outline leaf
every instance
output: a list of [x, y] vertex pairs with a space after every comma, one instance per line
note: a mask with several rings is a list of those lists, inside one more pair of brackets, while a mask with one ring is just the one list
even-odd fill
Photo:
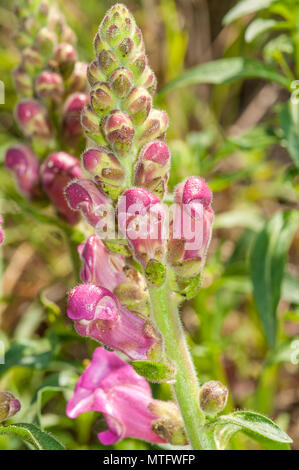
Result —
[[233, 435], [237, 432], [241, 431], [262, 444], [266, 449], [289, 449], [289, 444], [293, 440], [270, 419], [256, 412], [250, 411], [240, 411], [227, 415], [223, 415], [219, 417], [209, 425], [215, 429], [214, 434], [215, 440], [219, 449], [225, 449]]
[[298, 224], [299, 218], [299, 214], [294, 211], [286, 211], [275, 214], [265, 225], [258, 235], [252, 247], [250, 255], [250, 274], [253, 285], [253, 292], [258, 311], [265, 333], [266, 338], [270, 347], [273, 348], [275, 345], [277, 325], [276, 311], [281, 294], [281, 288], [284, 272], [287, 252], [294, 232]]
[[287, 149], [297, 168], [299, 168], [299, 120], [298, 116], [299, 104], [291, 101], [288, 103], [284, 104], [281, 110], [280, 115], [280, 121], [283, 132], [286, 145]]
[[32, 445], [39, 450], [65, 450], [64, 446], [50, 434], [44, 431], [42, 431], [36, 426], [32, 424], [26, 423], [20, 423], [7, 426], [0, 426], [0, 435], [10, 434], [18, 437], [24, 441]]
[[270, 354], [266, 362], [266, 366], [283, 363], [290, 363], [295, 365], [299, 363], [299, 336], [298, 336], [286, 341]]
[[146, 378], [151, 381], [156, 382], [161, 382], [170, 381], [174, 380], [175, 372], [174, 368], [168, 365], [151, 361], [133, 361], [132, 365], [135, 371], [140, 375]]
[[267, 19], [257, 18], [250, 23], [246, 30], [245, 34], [245, 38], [246, 42], [250, 43], [251, 42], [258, 36], [263, 33], [274, 28], [280, 23], [272, 19]]
[[53, 352], [49, 345], [49, 341], [37, 340], [36, 341], [30, 340], [25, 340], [13, 344], [10, 348], [5, 354], [5, 363], [0, 365], [0, 376], [13, 366], [27, 367], [35, 369], [43, 369], [50, 363], [52, 356]]
[[225, 58], [201, 64], [190, 69], [183, 73], [178, 77], [168, 83], [158, 94], [158, 98], [176, 89], [192, 85], [204, 83], [219, 84], [231, 83], [237, 80], [253, 78], [258, 78], [276, 82], [289, 89], [290, 85], [290, 80], [279, 73], [273, 68], [264, 64], [258, 60], [240, 57], [234, 57], [230, 58]]
[[232, 139], [229, 139], [229, 142], [238, 148], [242, 150], [249, 151], [255, 151], [258, 149], [262, 150], [278, 142], [279, 142], [279, 138], [275, 135], [272, 129], [264, 126], [256, 126], [241, 135]]
[[223, 19], [223, 25], [227, 25], [239, 18], [245, 15], [256, 12], [267, 8], [277, 0], [243, 0], [238, 2], [234, 7], [230, 9]]

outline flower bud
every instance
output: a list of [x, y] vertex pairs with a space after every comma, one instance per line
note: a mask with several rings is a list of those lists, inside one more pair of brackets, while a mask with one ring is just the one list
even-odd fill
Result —
[[27, 73], [31, 75], [35, 75], [42, 68], [43, 64], [43, 59], [41, 54], [38, 50], [33, 47], [26, 47], [22, 52], [22, 67], [25, 69]]
[[129, 115], [120, 111], [116, 110], [110, 113], [109, 115], [104, 118], [102, 126], [104, 134], [107, 140], [110, 144], [115, 152], [124, 158], [127, 155], [131, 147], [135, 132], [132, 121]]
[[90, 225], [97, 228], [98, 231], [109, 233], [109, 229], [111, 229], [111, 204], [107, 196], [103, 194], [92, 180], [81, 178], [70, 183], [65, 190], [65, 194], [70, 208], [77, 211], [80, 210]]
[[202, 178], [196, 177], [190, 177], [179, 185], [175, 191], [174, 202], [173, 220], [171, 224], [171, 238], [168, 246], [169, 252], [169, 260], [172, 264], [178, 276], [184, 278], [196, 276], [202, 270], [205, 260], [211, 237], [214, 214], [211, 206], [212, 194], [208, 186]]
[[153, 96], [155, 93], [157, 85], [157, 81], [156, 77], [154, 73], [149, 66], [146, 66], [144, 71], [140, 79], [140, 85], [146, 88], [151, 95]]
[[72, 73], [74, 69], [75, 64], [77, 60], [77, 54], [73, 46], [69, 43], [63, 42], [58, 45], [55, 51], [54, 58], [58, 65], [60, 73], [62, 74], [64, 78], [69, 78]]
[[36, 45], [39, 50], [43, 56], [50, 57], [51, 57], [57, 45], [57, 36], [53, 30], [48, 27], [44, 27], [37, 33], [36, 40]]
[[30, 148], [24, 145], [19, 145], [8, 149], [5, 156], [5, 166], [12, 171], [15, 175], [16, 179], [20, 192], [26, 196], [26, 197], [31, 198], [37, 195], [39, 183], [39, 163], [37, 158]]
[[225, 407], [227, 402], [228, 394], [228, 390], [221, 382], [217, 381], [209, 381], [204, 384], [200, 389], [199, 398], [200, 407], [205, 414], [212, 416], [216, 414], [221, 412]]
[[166, 132], [168, 125], [168, 117], [166, 112], [155, 109], [152, 109], [148, 117], [144, 123], [141, 127], [139, 131], [138, 141], [141, 146], [148, 142], [162, 136]]
[[125, 276], [125, 280], [117, 285], [114, 289], [114, 294], [117, 298], [120, 303], [130, 310], [136, 310], [144, 315], [149, 316], [149, 298], [147, 289], [145, 279], [138, 271], [130, 266], [126, 266], [124, 269]]
[[15, 113], [18, 124], [20, 128], [27, 137], [32, 137], [36, 136], [45, 137], [51, 137], [51, 130], [49, 121], [45, 111], [43, 107], [35, 100], [28, 99], [22, 101], [17, 104]]
[[82, 158], [85, 170], [95, 177], [96, 182], [102, 185], [103, 189], [106, 189], [107, 193], [110, 197], [114, 197], [113, 193], [116, 192], [116, 198], [122, 189], [122, 184], [123, 186], [125, 172], [119, 161], [113, 153], [108, 149], [104, 147], [99, 147], [96, 149], [91, 148], [85, 151]]
[[134, 41], [129, 37], [125, 37], [119, 44], [115, 50], [115, 52], [117, 56], [122, 62], [126, 64], [132, 57], [135, 51], [135, 46]]
[[38, 96], [43, 99], [48, 98], [52, 99], [53, 101], [57, 102], [61, 101], [64, 91], [64, 85], [62, 77], [58, 74], [53, 72], [47, 71], [43, 71], [37, 78], [35, 82], [35, 90]]
[[171, 402], [167, 402], [158, 400], [153, 400], [148, 407], [149, 411], [159, 418], [152, 422], [152, 430], [165, 441], [170, 443], [173, 445], [184, 445], [188, 444], [188, 440], [184, 428], [184, 423], [180, 411], [178, 407], [175, 403]]
[[13, 416], [20, 410], [21, 406], [20, 402], [19, 401], [12, 393], [8, 392], [0, 392], [0, 422], [4, 421]]
[[114, 96], [110, 88], [108, 83], [104, 82], [97, 82], [93, 87], [90, 93], [91, 104], [94, 111], [100, 116], [101, 116], [105, 113], [109, 112], [115, 105], [115, 101]]
[[134, 251], [137, 259], [144, 267], [152, 260], [163, 261], [165, 249], [165, 237], [164, 230], [165, 212], [163, 207], [158, 198], [146, 189], [140, 188], [131, 188], [124, 192], [119, 200], [118, 207], [118, 220], [120, 230], [125, 234], [127, 239]]
[[136, 312], [132, 312], [120, 305], [115, 296], [107, 289], [91, 284], [83, 284], [74, 288], [69, 294], [69, 300], [67, 312], [68, 316], [74, 321], [76, 331], [80, 334], [84, 336], [90, 337], [102, 343], [106, 346], [117, 350], [125, 354], [132, 360], [145, 360], [159, 357], [161, 352], [161, 340], [158, 334], [150, 323]]
[[147, 118], [151, 110], [152, 104], [152, 99], [149, 93], [142, 87], [137, 87], [132, 90], [126, 99], [124, 103], [124, 108], [133, 119], [136, 124], [139, 125], [143, 123]]
[[65, 197], [64, 193], [66, 185], [75, 178], [82, 178], [82, 172], [80, 166], [80, 162], [73, 156], [63, 152], [58, 152], [50, 155], [43, 164], [41, 168], [41, 177], [43, 186], [45, 191], [57, 209], [59, 213], [65, 217], [69, 224], [74, 225], [80, 220], [80, 214], [70, 209]]
[[68, 86], [68, 92], [71, 93], [78, 92], [82, 92], [86, 91], [87, 87], [87, 81], [86, 77], [87, 73], [87, 63], [83, 62], [76, 62], [73, 72], [69, 79]]
[[79, 245], [79, 253], [83, 263], [81, 274], [81, 278], [84, 283], [90, 283], [104, 287], [112, 291], [121, 283], [126, 282], [126, 277], [124, 273], [125, 262], [124, 257], [119, 255], [110, 253], [101, 240], [96, 234], [92, 234], [83, 244]]
[[136, 186], [143, 187], [151, 191], [160, 198], [162, 198], [166, 190], [170, 167], [170, 152], [166, 144], [160, 141], [154, 141], [145, 145], [140, 152], [138, 161], [135, 170], [135, 182]]
[[99, 117], [95, 114], [90, 104], [88, 104], [88, 105], [84, 107], [81, 113], [81, 123], [84, 128], [88, 133], [95, 134], [100, 134], [101, 132], [100, 125], [100, 121]]
[[114, 91], [117, 96], [117, 97], [122, 99], [126, 97], [131, 89], [133, 85], [133, 76], [132, 72], [128, 69], [124, 67], [119, 67], [121, 68], [118, 68], [110, 75], [109, 82], [113, 91]]
[[22, 68], [24, 67], [18, 66], [13, 72], [14, 85], [15, 87], [17, 92], [22, 96], [27, 97], [31, 97], [33, 94], [33, 85], [31, 76]]
[[77, 42], [77, 38], [73, 30], [66, 24], [64, 24], [61, 31], [60, 37], [60, 41], [65, 43], [69, 43], [75, 46]]
[[102, 49], [98, 56], [98, 60], [101, 72], [105, 74], [107, 76], [111, 74], [119, 65], [119, 61], [117, 57], [113, 51]]
[[95, 62], [91, 62], [87, 70], [87, 78], [90, 85], [93, 86], [95, 83], [104, 81], [105, 79], [105, 74], [100, 70], [99, 65], [97, 61], [93, 61]]
[[62, 128], [62, 133], [64, 140], [70, 147], [74, 148], [78, 144], [78, 140], [82, 135], [81, 117], [81, 113], [85, 106], [89, 102], [89, 98], [86, 94], [82, 93], [74, 93], [68, 97], [64, 105], [63, 111]]
[[[128, 65], [133, 74], [135, 79], [139, 79], [140, 77], [145, 71], [147, 64], [147, 59], [146, 55], [144, 51], [135, 54], [134, 55]], [[145, 78], [144, 76], [143, 81]]]

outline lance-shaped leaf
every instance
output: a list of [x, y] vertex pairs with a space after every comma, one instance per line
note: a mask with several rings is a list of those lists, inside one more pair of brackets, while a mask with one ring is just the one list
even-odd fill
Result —
[[250, 273], [253, 285], [253, 292], [258, 311], [265, 333], [269, 345], [272, 349], [275, 345], [277, 325], [276, 311], [281, 294], [281, 289], [287, 252], [292, 239], [293, 234], [299, 222], [299, 214], [294, 211], [287, 211], [277, 213], [267, 222], [262, 230], [258, 235], [252, 247], [250, 257]]
[[38, 450], [65, 450], [62, 444], [58, 441], [50, 434], [46, 432], [42, 431], [36, 426], [32, 424], [28, 423], [20, 423], [12, 425], [0, 427], [0, 436], [7, 434], [19, 437], [19, 438], [35, 447]]
[[234, 7], [230, 9], [223, 19], [223, 23], [226, 25], [247, 14], [254, 13], [267, 8], [277, 0], [242, 0], [237, 3]]

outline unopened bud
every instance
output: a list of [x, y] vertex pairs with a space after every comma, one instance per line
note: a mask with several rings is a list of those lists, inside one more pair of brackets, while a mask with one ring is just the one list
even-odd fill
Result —
[[126, 306], [129, 310], [135, 310], [148, 316], [148, 302], [149, 298], [145, 280], [143, 276], [135, 269], [127, 265], [124, 270], [126, 278], [123, 282], [118, 284], [114, 290], [114, 294], [118, 299], [121, 304]]
[[77, 42], [77, 38], [74, 32], [68, 25], [64, 24], [61, 31], [60, 38], [61, 42], [69, 43], [75, 46]]
[[91, 104], [94, 111], [100, 116], [108, 112], [114, 107], [115, 101], [113, 94], [107, 82], [97, 82], [93, 87], [90, 93], [91, 100]]
[[184, 424], [179, 410], [176, 404], [172, 402], [168, 402], [157, 400], [153, 400], [149, 405], [149, 411], [159, 418], [152, 422], [152, 430], [163, 439], [173, 445], [184, 445], [188, 444], [188, 440], [184, 428]]
[[138, 141], [142, 145], [150, 141], [162, 136], [166, 132], [168, 125], [168, 117], [166, 112], [155, 109], [152, 109], [148, 117], [144, 123], [141, 127], [139, 136]]
[[17, 67], [13, 72], [13, 75], [14, 83], [16, 90], [21, 96], [26, 97], [31, 97], [33, 94], [33, 85], [31, 76], [21, 67]]
[[41, 53], [36, 49], [32, 47], [27, 47], [23, 50], [22, 55], [22, 66], [27, 72], [28, 73], [32, 75], [36, 74], [42, 67], [43, 65], [43, 59]]
[[80, 216], [79, 212], [74, 212], [68, 205], [64, 193], [66, 185], [75, 178], [82, 178], [82, 172], [80, 166], [80, 162], [73, 156], [63, 152], [58, 152], [50, 155], [41, 167], [41, 177], [44, 189], [47, 194], [57, 209], [59, 213], [65, 217], [68, 222], [72, 225], [76, 224], [79, 220]]
[[170, 166], [170, 152], [166, 144], [160, 141], [154, 141], [145, 145], [140, 152], [138, 162], [135, 169], [135, 185], [147, 188], [160, 198], [164, 195], [166, 189]]
[[127, 37], [122, 40], [118, 46], [115, 51], [118, 57], [123, 63], [127, 63], [132, 57], [135, 51], [135, 47], [134, 42], [131, 38]]
[[87, 78], [90, 85], [93, 86], [95, 83], [104, 81], [105, 79], [105, 74], [100, 70], [99, 65], [97, 61], [94, 61], [89, 64], [87, 71]]
[[221, 382], [217, 381], [209, 381], [204, 384], [200, 389], [199, 398], [200, 407], [205, 414], [210, 415], [214, 415], [221, 412], [224, 408], [226, 404], [228, 396], [228, 390]]
[[37, 158], [30, 148], [24, 145], [20, 145], [18, 146], [12, 147], [7, 150], [5, 158], [5, 166], [14, 173], [16, 178], [17, 184], [20, 190], [26, 197], [31, 198], [37, 195], [39, 183], [39, 163]]
[[116, 94], [118, 98], [124, 98], [127, 96], [133, 85], [133, 76], [132, 72], [128, 69], [124, 67], [120, 67], [113, 72], [110, 77], [109, 80], [111, 87]]
[[75, 64], [77, 60], [77, 54], [74, 48], [71, 44], [65, 42], [59, 44], [55, 50], [54, 59], [57, 63], [60, 71], [64, 78], [68, 78], [72, 73], [74, 69]]
[[20, 402], [19, 401], [12, 393], [8, 392], [0, 392], [0, 422], [4, 421], [13, 416], [20, 410], [21, 406]]
[[72, 93], [75, 92], [82, 92], [86, 91], [87, 87], [87, 81], [86, 77], [87, 71], [87, 64], [84, 62], [76, 62], [75, 67], [71, 76], [68, 83], [68, 92]]
[[53, 72], [47, 71], [43, 71], [37, 78], [35, 84], [35, 88], [37, 95], [41, 98], [49, 98], [54, 101], [59, 102], [62, 98], [64, 91], [64, 85], [62, 77], [58, 74]]
[[37, 101], [28, 99], [22, 101], [17, 104], [15, 113], [17, 121], [20, 127], [24, 134], [28, 137], [32, 137], [36, 136], [41, 137], [51, 137], [51, 131], [50, 124], [48, 118], [44, 109]]
[[53, 30], [48, 27], [43, 27], [38, 33], [36, 37], [36, 45], [43, 56], [49, 57], [53, 54], [54, 50], [57, 45], [57, 36]]
[[86, 94], [82, 93], [74, 93], [68, 97], [63, 109], [62, 132], [64, 140], [68, 143], [69, 146], [73, 147], [77, 145], [78, 141], [77, 137], [80, 138], [82, 134], [81, 119], [81, 113], [84, 108], [88, 102], [89, 98]]
[[103, 131], [108, 141], [111, 145], [114, 151], [121, 156], [126, 156], [130, 150], [133, 139], [135, 133], [132, 121], [129, 115], [116, 110], [112, 112], [104, 118], [103, 125]]
[[119, 65], [119, 61], [117, 57], [113, 51], [103, 49], [99, 54], [98, 59], [101, 71], [106, 75], [110, 75]]
[[153, 96], [155, 93], [157, 85], [157, 81], [156, 77], [154, 73], [149, 66], [146, 66], [145, 70], [140, 78], [140, 85], [146, 88], [151, 95]]
[[90, 104], [89, 104], [83, 108], [81, 115], [81, 123], [85, 130], [89, 133], [94, 134], [98, 134], [101, 132], [100, 127], [100, 121], [99, 117], [95, 114]]
[[145, 52], [141, 51], [140, 53], [135, 53], [128, 65], [134, 76], [137, 80], [143, 74], [146, 68], [147, 64], [147, 58]]
[[126, 99], [124, 103], [124, 108], [131, 116], [136, 124], [139, 125], [143, 123], [147, 118], [151, 110], [152, 104], [152, 99], [149, 93], [142, 87], [137, 87], [132, 90]]

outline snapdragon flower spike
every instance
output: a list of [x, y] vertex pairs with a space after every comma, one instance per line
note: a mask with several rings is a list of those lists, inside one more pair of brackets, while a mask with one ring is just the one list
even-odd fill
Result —
[[36, 101], [31, 99], [23, 100], [17, 104], [15, 112], [17, 122], [20, 128], [23, 132], [25, 136], [30, 137], [41, 137], [50, 138], [52, 133], [49, 121], [44, 108]]
[[84, 108], [89, 102], [89, 98], [86, 94], [82, 93], [74, 93], [69, 96], [66, 101], [63, 108], [62, 129], [62, 134], [63, 138], [68, 145], [72, 147], [78, 145], [78, 142], [82, 135], [81, 118], [81, 113]]
[[124, 192], [119, 199], [118, 208], [118, 219], [119, 227], [125, 235], [133, 250], [138, 261], [146, 268], [148, 261], [155, 260], [160, 262], [164, 260], [165, 248], [164, 224], [165, 218], [165, 211], [159, 199], [149, 191], [143, 188], [131, 188]]
[[137, 312], [133, 312], [127, 309], [119, 303], [117, 299], [108, 289], [92, 284], [81, 284], [73, 289], [69, 294], [69, 298], [67, 314], [74, 322], [75, 329], [80, 335], [93, 338], [108, 347], [124, 353], [132, 360], [138, 360], [159, 359], [161, 352], [161, 339], [151, 323], [145, 318]]
[[162, 198], [167, 188], [167, 183], [169, 175], [170, 165], [170, 153], [169, 149], [165, 143], [160, 141], [154, 141], [145, 145], [140, 152], [137, 164], [135, 168], [135, 185], [138, 186], [143, 187], [151, 191], [160, 198]]
[[101, 192], [95, 183], [91, 180], [83, 178], [79, 178], [81, 179], [72, 181], [65, 189], [65, 194], [70, 208], [77, 211], [81, 211], [89, 224], [96, 228], [99, 234], [106, 233], [108, 235], [111, 228], [113, 213], [110, 199]]
[[82, 282], [100, 285], [112, 291], [121, 283], [126, 282], [126, 277], [124, 273], [125, 263], [124, 257], [117, 254], [110, 253], [100, 238], [95, 234], [93, 234], [88, 237], [86, 241], [78, 247], [79, 254], [83, 262], [81, 273]]
[[158, 401], [152, 398], [151, 388], [144, 378], [140, 376], [134, 371], [133, 367], [120, 358], [114, 353], [98, 347], [94, 352], [91, 362], [87, 367], [77, 382], [74, 393], [67, 404], [66, 413], [68, 417], [75, 418], [81, 414], [90, 411], [103, 413], [107, 421], [108, 429], [99, 433], [98, 438], [103, 445], [111, 445], [126, 437], [132, 437], [151, 442], [161, 443], [167, 442], [152, 430], [152, 424], [159, 418], [149, 408], [151, 404]]
[[20, 192], [28, 198], [32, 198], [38, 194], [39, 182], [39, 163], [37, 158], [30, 148], [24, 145], [20, 145], [9, 148], [6, 152], [5, 159], [5, 166], [14, 173]]
[[54, 72], [47, 71], [43, 71], [37, 78], [35, 82], [35, 90], [38, 96], [43, 99], [49, 98], [56, 102], [60, 102], [62, 98], [64, 91], [64, 83], [62, 77], [58, 74]]
[[113, 198], [118, 197], [122, 189], [124, 182], [125, 171], [118, 159], [107, 147], [100, 146], [97, 148], [89, 148], [83, 153], [82, 162], [85, 170], [91, 174], [95, 179], [96, 182], [100, 185], [102, 190], [109, 196]]
[[80, 213], [71, 209], [66, 201], [64, 193], [66, 185], [75, 178], [80, 178], [83, 176], [79, 161], [74, 157], [64, 152], [58, 152], [50, 155], [43, 164], [40, 171], [43, 188], [61, 215], [67, 220], [69, 224], [74, 225], [80, 220]]
[[200, 273], [204, 265], [211, 237], [214, 214], [211, 206], [212, 198], [212, 193], [205, 181], [199, 177], [189, 177], [176, 188], [174, 199], [174, 205], [173, 220], [171, 228], [171, 239], [169, 243], [169, 260], [173, 265], [178, 276], [183, 278], [196, 276]]
[[8, 392], [2, 392], [1, 390], [0, 395], [0, 422], [4, 421], [8, 419], [13, 416], [20, 410], [21, 406], [20, 402], [12, 393]]

